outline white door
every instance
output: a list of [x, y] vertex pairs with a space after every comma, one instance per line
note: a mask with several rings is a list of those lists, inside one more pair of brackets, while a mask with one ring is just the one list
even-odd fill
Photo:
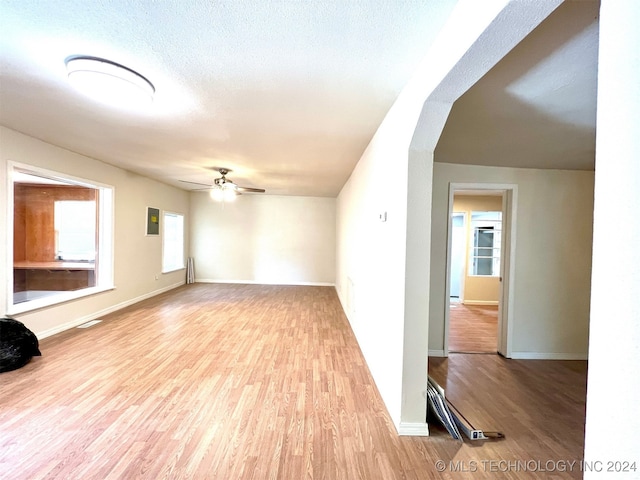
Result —
[[465, 263], [466, 241], [465, 213], [452, 213], [452, 235], [451, 258], [450, 297], [460, 298], [462, 294], [462, 282], [464, 274]]

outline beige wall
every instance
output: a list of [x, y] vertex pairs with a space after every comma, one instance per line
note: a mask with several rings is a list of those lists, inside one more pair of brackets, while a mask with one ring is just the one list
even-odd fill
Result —
[[470, 274], [470, 269], [469, 254], [473, 240], [473, 231], [471, 225], [471, 212], [476, 211], [502, 211], [502, 196], [495, 196], [454, 195], [454, 199], [453, 212], [466, 213], [466, 246], [464, 259], [465, 271], [465, 276], [462, 295], [463, 303], [472, 305], [476, 304], [495, 304], [499, 303], [500, 285], [499, 277], [474, 276]]
[[206, 192], [193, 192], [191, 196], [191, 212], [193, 220], [191, 230], [191, 254], [194, 258], [196, 281], [239, 282], [277, 284], [312, 284], [333, 285], [335, 280], [336, 200], [332, 198], [260, 195], [241, 195], [233, 203], [221, 203], [212, 200]]
[[513, 357], [526, 358], [586, 358], [588, 344], [594, 173], [585, 171], [539, 170], [447, 164], [435, 162], [434, 167], [431, 251], [431, 285], [429, 325], [429, 349], [433, 352], [443, 352], [446, 269], [446, 238], [448, 214], [449, 183], [462, 183], [513, 184], [517, 186], [516, 221], [515, 262], [515, 275], [512, 279], [514, 302], [511, 349]]
[[[114, 277], [115, 289], [39, 310], [15, 316], [41, 337], [53, 334], [118, 308], [179, 285], [185, 282], [185, 270], [162, 274], [162, 242], [160, 236], [154, 237], [145, 236], [145, 215], [147, 206], [185, 214], [185, 225], [189, 225], [189, 193], [179, 189], [163, 184], [85, 156], [77, 154], [5, 128], [0, 126], [0, 183], [0, 219], [4, 238], [8, 203], [7, 162], [13, 161], [109, 185], [115, 187], [114, 200]], [[0, 244], [0, 308], [3, 314], [7, 312], [10, 300], [7, 296], [7, 276], [9, 272], [7, 243], [4, 239]]]

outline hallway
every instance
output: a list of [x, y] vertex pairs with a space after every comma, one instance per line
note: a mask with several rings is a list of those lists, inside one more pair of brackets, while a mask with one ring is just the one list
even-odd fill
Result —
[[466, 305], [456, 302], [452, 299], [450, 309], [449, 352], [466, 353], [497, 353], [497, 339], [498, 305]]

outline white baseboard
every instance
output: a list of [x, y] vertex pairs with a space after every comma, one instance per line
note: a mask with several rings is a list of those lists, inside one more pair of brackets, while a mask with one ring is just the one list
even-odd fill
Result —
[[588, 353], [561, 353], [539, 352], [511, 352], [510, 358], [515, 359], [526, 359], [549, 360], [588, 360]]
[[182, 282], [171, 285], [148, 293], [92, 313], [75, 319], [71, 321], [44, 331], [35, 333], [38, 339], [43, 339], [61, 332], [78, 326], [88, 321], [98, 319], [98, 318], [121, 309], [165, 292], [179, 287], [185, 284], [183, 280]]
[[465, 305], [476, 306], [486, 306], [490, 305], [493, 306], [497, 306], [499, 305], [499, 301], [495, 301], [473, 300], [463, 300], [465, 301], [460, 302]]
[[427, 422], [421, 423], [417, 423], [401, 422], [397, 429], [399, 436], [429, 436], [429, 430]]
[[428, 356], [433, 357], [447, 357], [444, 350], [433, 350], [429, 349], [428, 354]]
[[208, 283], [231, 284], [240, 284], [263, 285], [272, 285], [295, 286], [324, 286], [335, 287], [335, 283], [317, 282], [291, 282], [269, 281], [241, 280], [209, 279], [196, 278], [195, 281], [197, 283]]

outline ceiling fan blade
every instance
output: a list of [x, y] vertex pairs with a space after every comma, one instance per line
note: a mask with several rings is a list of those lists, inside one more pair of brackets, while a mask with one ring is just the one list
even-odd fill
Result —
[[188, 183], [196, 185], [200, 185], [211, 189], [212, 185], [199, 183], [195, 182], [180, 180], [179, 181], [183, 183]]
[[182, 180], [178, 180], [183, 183], [187, 183], [195, 185], [199, 185], [206, 188], [192, 189], [192, 191], [200, 190], [204, 190], [221, 187], [222, 189], [223, 187], [232, 188], [237, 194], [246, 193], [265, 193], [265, 189], [258, 188], [244, 187], [237, 186], [233, 181], [229, 179], [224, 176], [229, 170], [225, 170], [222, 177], [214, 179], [213, 185]]
[[265, 191], [265, 189], [256, 188], [244, 187], [240, 187], [238, 186], [236, 190], [239, 192], [243, 192], [250, 193], [248, 192], [259, 193], [264, 193]]

